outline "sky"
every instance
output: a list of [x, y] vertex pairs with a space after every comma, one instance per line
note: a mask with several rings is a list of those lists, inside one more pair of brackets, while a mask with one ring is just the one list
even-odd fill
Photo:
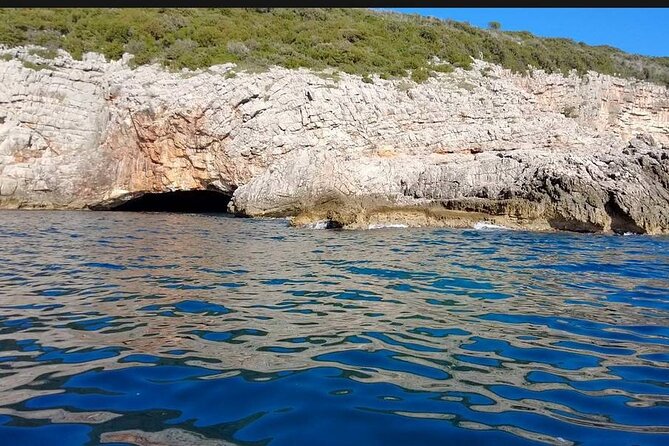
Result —
[[382, 8], [398, 12], [419, 14], [460, 21], [467, 21], [474, 26], [485, 27], [491, 21], [500, 22], [503, 30], [524, 30], [543, 37], [566, 37], [592, 45], [609, 45], [627, 52], [650, 56], [669, 56], [669, 8]]

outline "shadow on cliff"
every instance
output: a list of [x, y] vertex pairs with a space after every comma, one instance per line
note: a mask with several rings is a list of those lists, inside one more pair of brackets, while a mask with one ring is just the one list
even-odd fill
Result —
[[609, 200], [605, 205], [605, 209], [611, 220], [611, 230], [616, 233], [620, 234], [627, 233], [632, 233], [641, 234], [646, 233], [645, 229], [637, 224], [635, 220], [619, 205], [614, 194], [610, 193], [609, 196]]
[[118, 211], [141, 212], [165, 212], [188, 213], [227, 213], [227, 206], [231, 199], [231, 196], [224, 193], [208, 190], [198, 190], [194, 191], [180, 191], [160, 193], [148, 193], [122, 203], [116, 206], [112, 206], [107, 210]]

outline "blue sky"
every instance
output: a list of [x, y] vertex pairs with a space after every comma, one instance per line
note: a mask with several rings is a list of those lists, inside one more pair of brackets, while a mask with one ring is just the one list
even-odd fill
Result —
[[525, 30], [539, 36], [554, 37], [566, 37], [592, 45], [611, 45], [627, 52], [652, 56], [669, 56], [669, 8], [383, 8], [399, 12], [412, 13], [469, 22], [469, 24], [485, 28], [490, 21], [499, 21], [505, 30]]

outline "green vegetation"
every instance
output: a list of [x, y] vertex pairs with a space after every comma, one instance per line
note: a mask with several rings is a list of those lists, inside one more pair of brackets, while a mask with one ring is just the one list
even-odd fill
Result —
[[53, 59], [57, 56], [57, 52], [55, 49], [43, 48], [41, 49], [33, 49], [29, 51], [29, 54], [38, 56], [45, 59]]
[[430, 71], [423, 67], [420, 67], [412, 71], [411, 75], [411, 79], [417, 83], [421, 83], [428, 79], [430, 76]]
[[26, 68], [33, 69], [31, 70], [39, 71], [45, 69], [53, 70], [53, 66], [52, 68], [49, 64], [39, 63], [35, 63], [28, 61], [22, 61], [23, 66]]
[[[496, 63], [517, 72], [526, 72], [529, 65], [551, 72], [567, 72], [574, 68], [580, 73], [589, 70], [669, 84], [669, 57], [655, 58], [630, 55], [608, 46], [591, 47], [568, 39], [539, 38], [527, 32], [500, 31], [497, 22], [491, 22], [491, 30], [479, 29], [464, 23], [418, 16], [358, 9], [285, 9], [263, 8], [229, 9], [134, 9], [0, 9], [0, 43], [12, 46], [27, 44], [41, 45], [52, 52], [61, 47], [78, 58], [86, 51], [97, 51], [112, 59], [119, 59], [124, 52], [134, 53], [134, 64], [157, 62], [174, 69], [188, 68], [193, 69], [229, 62], [237, 63], [240, 69], [258, 71], [272, 65], [294, 68], [303, 67], [320, 70], [330, 67], [370, 79], [374, 73], [385, 79], [410, 76], [416, 81], [424, 81], [435, 71], [449, 72], [455, 67], [470, 68], [472, 56]], [[437, 66], [430, 63], [436, 55], [442, 63]]]

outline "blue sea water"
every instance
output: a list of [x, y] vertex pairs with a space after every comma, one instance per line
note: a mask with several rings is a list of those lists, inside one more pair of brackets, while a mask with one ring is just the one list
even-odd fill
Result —
[[285, 220], [249, 220], [220, 215], [7, 211], [0, 213], [0, 444], [5, 445], [477, 445], [664, 445], [669, 444], [669, 237], [520, 232], [504, 230], [400, 229], [341, 231], [288, 228]]

